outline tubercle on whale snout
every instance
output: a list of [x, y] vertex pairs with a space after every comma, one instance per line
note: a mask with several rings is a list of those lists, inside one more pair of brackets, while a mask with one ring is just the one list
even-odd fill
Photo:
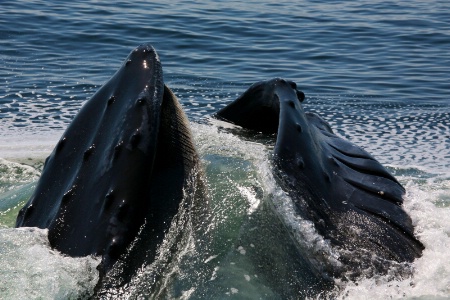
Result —
[[304, 92], [299, 90], [297, 85], [294, 81], [282, 79], [283, 78], [275, 78], [264, 82], [261, 83], [265, 85], [266, 85], [268, 90], [272, 93], [279, 98], [280, 96], [279, 92], [280, 93], [288, 93], [288, 95], [291, 91], [295, 94], [288, 96], [290, 103], [290, 105], [297, 100], [301, 103], [305, 100], [305, 96]]

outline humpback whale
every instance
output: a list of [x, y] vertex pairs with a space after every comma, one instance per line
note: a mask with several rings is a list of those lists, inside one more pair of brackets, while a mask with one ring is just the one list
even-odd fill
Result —
[[31, 227], [48, 228], [48, 236], [51, 246], [64, 254], [75, 257], [91, 255], [102, 256], [99, 268], [101, 276], [107, 274], [119, 260], [126, 260], [121, 268], [120, 280], [126, 283], [141, 265], [151, 263], [172, 221], [181, 208], [185, 209], [201, 191], [201, 179], [198, 165], [199, 159], [193, 144], [186, 116], [172, 91], [164, 85], [161, 63], [155, 50], [148, 44], [143, 44], [131, 52], [117, 72], [86, 102], [64, 133], [46, 162], [34, 193], [18, 215], [15, 227]]
[[[198, 210], [203, 213], [208, 203], [200, 165], [200, 160], [193, 143], [186, 116], [172, 91], [164, 84], [161, 63], [155, 50], [148, 44], [143, 44], [132, 51], [120, 68], [81, 109], [64, 133], [46, 162], [34, 193], [17, 216], [16, 227], [32, 227], [47, 228], [50, 245], [61, 253], [75, 257], [91, 255], [101, 256], [100, 279], [95, 291], [96, 295], [110, 296], [126, 287], [143, 267], [150, 265], [157, 259], [166, 236], [170, 234], [169, 256], [182, 247], [183, 223], [178, 221], [184, 217], [183, 212]], [[335, 276], [353, 269], [357, 272], [369, 264], [374, 264], [373, 256], [377, 257], [376, 268], [385, 273], [391, 265], [385, 261], [410, 262], [421, 255], [424, 246], [415, 236], [411, 219], [402, 208], [404, 188], [376, 159], [359, 147], [335, 135], [328, 123], [316, 114], [305, 112], [302, 106], [305, 96], [293, 82], [277, 78], [254, 84], [236, 100], [216, 113], [217, 118], [253, 130], [276, 135], [274, 149], [273, 172], [280, 185], [294, 202], [296, 211], [303, 219], [311, 221], [320, 234], [341, 252], [340, 262], [347, 267], [325, 270]], [[149, 277], [149, 287], [163, 274], [157, 265], [155, 277]], [[197, 220], [200, 227], [208, 223]], [[201, 244], [206, 235], [196, 240]], [[202, 218], [208, 216], [198, 215], [191, 218]]]
[[[335, 135], [329, 124], [317, 114], [304, 111], [302, 104], [305, 98], [304, 93], [298, 90], [296, 83], [279, 78], [255, 83], [237, 99], [217, 112], [215, 118], [235, 124], [247, 129], [277, 135], [274, 147], [273, 173], [283, 189], [291, 198], [295, 205], [296, 211], [303, 219], [312, 221], [318, 233], [328, 240], [336, 249], [340, 249], [342, 266], [327, 271], [336, 276], [345, 273], [349, 276], [360, 274], [369, 265], [378, 272], [385, 273], [390, 265], [387, 261], [398, 262], [410, 262], [420, 256], [424, 247], [415, 236], [411, 219], [402, 207], [405, 190], [399, 182], [373, 157], [361, 148]], [[374, 261], [373, 257], [377, 258], [378, 263]]]

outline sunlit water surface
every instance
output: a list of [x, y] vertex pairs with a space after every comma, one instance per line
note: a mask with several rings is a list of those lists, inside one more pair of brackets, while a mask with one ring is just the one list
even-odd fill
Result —
[[207, 258], [195, 252], [195, 240], [187, 240], [178, 260], [167, 269], [166, 279], [156, 290], [146, 291], [145, 280], [136, 279], [134, 288], [127, 291], [131, 297], [141, 294], [156, 297], [191, 299], [206, 298], [262, 299], [291, 298], [307, 294], [314, 286], [297, 273], [301, 263], [295, 261], [295, 243], [302, 243], [333, 255], [333, 251], [308, 222], [295, 218], [289, 199], [276, 184], [271, 174], [268, 159], [270, 151], [263, 141], [249, 141], [206, 121], [206, 117], [234, 99], [254, 82], [276, 77], [293, 80], [306, 95], [305, 110], [316, 112], [326, 119], [337, 134], [363, 147], [389, 168], [406, 188], [405, 208], [411, 216], [418, 236], [426, 248], [422, 257], [413, 263], [412, 278], [394, 279], [389, 276], [370, 277], [354, 282], [337, 281], [335, 289], [327, 293], [344, 299], [442, 299], [450, 297], [450, 108], [450, 4], [446, 1], [296, 1], [250, 1], [245, 2], [145, 1], [78, 1], [63, 3], [56, 1], [2, 1], [0, 7], [0, 186], [0, 299], [40, 298], [45, 299], [85, 298], [90, 294], [98, 278], [98, 257], [76, 258], [65, 257], [49, 248], [45, 230], [13, 228], [17, 212], [30, 197], [41, 170], [43, 161], [81, 106], [114, 73], [131, 50], [141, 43], [150, 41], [159, 53], [163, 66], [165, 81], [176, 93], [191, 122], [197, 148], [201, 156], [211, 195], [212, 219], [210, 223], [212, 238]]

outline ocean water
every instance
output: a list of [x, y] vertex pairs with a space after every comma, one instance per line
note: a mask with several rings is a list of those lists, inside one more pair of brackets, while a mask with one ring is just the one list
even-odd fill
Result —
[[[0, 299], [50, 299], [85, 298], [91, 293], [97, 279], [98, 257], [72, 258], [64, 256], [49, 248], [45, 230], [29, 228], [14, 229], [16, 213], [31, 195], [45, 159], [50, 153], [63, 131], [86, 100], [114, 74], [130, 51], [140, 44], [150, 41], [162, 60], [165, 82], [175, 92], [188, 116], [209, 184], [214, 215], [211, 232], [218, 241], [211, 256], [202, 261], [194, 250], [196, 241], [188, 241], [178, 260], [167, 268], [166, 280], [149, 291], [145, 269], [127, 294], [132, 298], [142, 294], [155, 298], [203, 299], [294, 299], [306, 297], [314, 287], [299, 275], [288, 230], [299, 232], [303, 243], [310, 243], [324, 251], [330, 251], [308, 222], [293, 218], [288, 198], [277, 186], [271, 175], [268, 160], [270, 149], [261, 142], [249, 141], [220, 128], [224, 125], [210, 122], [208, 116], [234, 99], [254, 82], [277, 77], [293, 80], [306, 95], [305, 110], [316, 112], [329, 122], [335, 132], [367, 150], [388, 168], [406, 188], [405, 206], [416, 227], [416, 234], [426, 247], [422, 257], [412, 263], [413, 274], [407, 278], [379, 276], [351, 281], [337, 281], [334, 290], [310, 297], [323, 298], [330, 295], [339, 299], [450, 299], [450, 96], [450, 3], [446, 1], [265, 1], [115, 1], [0, 1]], [[268, 259], [275, 263], [264, 267], [258, 267]]]

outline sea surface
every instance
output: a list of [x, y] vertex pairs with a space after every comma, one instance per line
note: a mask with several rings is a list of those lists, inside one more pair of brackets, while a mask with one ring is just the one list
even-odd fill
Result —
[[[304, 107], [321, 115], [338, 135], [364, 148], [388, 168], [406, 188], [405, 208], [412, 218], [418, 237], [426, 247], [423, 256], [412, 263], [413, 273], [409, 278], [378, 276], [351, 281], [337, 281], [333, 290], [312, 297], [321, 299], [330, 296], [341, 299], [450, 299], [450, 133], [450, 2], [446, 0], [411, 1], [303, 1], [268, 0], [224, 1], [47, 1], [1, 0], [0, 5], [0, 299], [68, 299], [85, 298], [91, 293], [97, 279], [98, 257], [72, 258], [63, 256], [49, 247], [45, 230], [29, 228], [13, 229], [17, 212], [29, 198], [40, 174], [43, 162], [82, 105], [114, 74], [131, 50], [143, 43], [150, 42], [158, 52], [163, 66], [165, 83], [175, 92], [188, 116], [209, 184], [215, 217], [213, 234], [222, 242], [214, 254], [202, 262], [213, 267], [211, 273], [200, 264], [189, 265], [187, 257], [194, 254], [188, 249], [170, 269], [169, 275], [158, 291], [148, 291], [145, 282], [138, 282], [128, 293], [131, 298], [144, 294], [149, 298], [206, 299], [292, 299], [307, 297], [309, 286], [293, 277], [292, 253], [283, 252], [281, 244], [290, 249], [289, 235], [285, 236], [280, 231], [299, 230], [307, 242], [320, 239], [307, 222], [290, 218], [289, 203], [271, 176], [268, 160], [270, 149], [262, 143], [247, 141], [211, 122], [208, 116], [236, 98], [254, 82], [279, 77], [295, 81], [306, 96]], [[270, 268], [257, 268], [262, 251], [276, 263]], [[287, 205], [275, 212], [269, 203], [275, 199]]]

